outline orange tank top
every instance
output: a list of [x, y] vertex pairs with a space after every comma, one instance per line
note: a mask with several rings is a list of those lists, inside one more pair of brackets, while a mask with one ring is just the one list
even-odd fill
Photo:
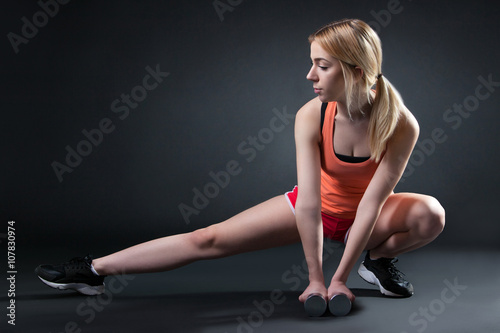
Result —
[[333, 137], [335, 126], [335, 116], [337, 111], [336, 102], [329, 102], [325, 112], [325, 116], [322, 131], [321, 154], [321, 188], [322, 212], [335, 217], [345, 219], [355, 219], [357, 208], [362, 197], [379, 164], [370, 159], [359, 163], [352, 163], [341, 161], [335, 154], [333, 143]]

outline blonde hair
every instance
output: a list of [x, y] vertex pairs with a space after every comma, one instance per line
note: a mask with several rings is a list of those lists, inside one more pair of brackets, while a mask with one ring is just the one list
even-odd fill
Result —
[[[325, 25], [309, 36], [309, 42], [317, 42], [323, 49], [340, 62], [345, 81], [346, 101], [350, 118], [354, 107], [362, 113], [361, 107], [367, 103], [372, 104], [369, 126], [369, 141], [371, 152], [371, 158], [378, 162], [386, 149], [387, 142], [395, 131], [398, 121], [406, 108], [398, 92], [382, 74], [382, 54], [381, 41], [373, 29], [363, 21], [356, 19], [345, 19]], [[363, 74], [358, 82], [356, 78], [358, 73], [356, 67], [362, 68]], [[374, 100], [370, 93], [371, 87], [376, 83]]]

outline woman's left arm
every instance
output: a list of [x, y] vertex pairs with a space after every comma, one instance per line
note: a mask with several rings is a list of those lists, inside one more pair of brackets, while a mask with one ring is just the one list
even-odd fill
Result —
[[[340, 292], [346, 293], [347, 288], [345, 285], [349, 274], [368, 242], [383, 205], [396, 186], [404, 171], [419, 134], [419, 127], [417, 121], [409, 111], [406, 111], [407, 115], [401, 119], [393, 135], [387, 144], [386, 151], [358, 206], [355, 220], [351, 228], [345, 250], [339, 265], [332, 279], [329, 291], [329, 297]], [[353, 302], [354, 295], [349, 292], [348, 295]]]

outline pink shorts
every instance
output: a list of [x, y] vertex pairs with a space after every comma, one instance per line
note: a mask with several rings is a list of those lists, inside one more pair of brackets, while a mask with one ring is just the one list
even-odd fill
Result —
[[[346, 243], [350, 229], [354, 221], [353, 219], [343, 219], [331, 216], [321, 212], [323, 225], [323, 230], [324, 236], [330, 239], [341, 242]], [[295, 214], [295, 205], [297, 198], [298, 190], [298, 186], [295, 186], [293, 190], [289, 192], [285, 193], [285, 196], [294, 214]]]

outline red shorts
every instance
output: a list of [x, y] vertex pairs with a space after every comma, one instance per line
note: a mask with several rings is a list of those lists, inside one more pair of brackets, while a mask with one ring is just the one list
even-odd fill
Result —
[[[350, 229], [354, 221], [353, 219], [343, 219], [331, 216], [321, 212], [323, 225], [323, 230], [324, 236], [330, 239], [341, 242], [346, 243]], [[296, 185], [293, 190], [289, 192], [285, 193], [285, 196], [294, 214], [295, 214], [295, 205], [297, 198], [298, 191], [298, 187]]]

